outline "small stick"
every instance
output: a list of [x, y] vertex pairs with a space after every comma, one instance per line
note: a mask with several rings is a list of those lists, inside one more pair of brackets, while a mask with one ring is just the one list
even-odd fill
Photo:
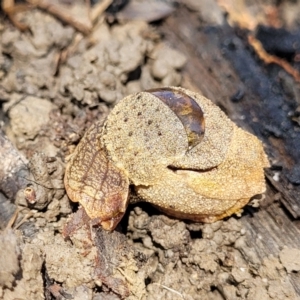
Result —
[[248, 37], [248, 41], [249, 43], [253, 48], [261, 60], [263, 60], [266, 64], [270, 64], [272, 63], [276, 64], [280, 66], [288, 73], [294, 77], [295, 81], [300, 82], [300, 73], [295, 69], [285, 60], [278, 57], [274, 55], [272, 55], [266, 52], [262, 45], [260, 41], [256, 39], [253, 35], [249, 35]]
[[34, 6], [35, 6], [50, 13], [62, 21], [70, 25], [85, 35], [86, 35], [91, 32], [92, 27], [91, 25], [87, 25], [80, 22], [66, 11], [62, 9], [56, 5], [54, 5], [50, 2], [43, 0], [26, 0], [26, 1]]

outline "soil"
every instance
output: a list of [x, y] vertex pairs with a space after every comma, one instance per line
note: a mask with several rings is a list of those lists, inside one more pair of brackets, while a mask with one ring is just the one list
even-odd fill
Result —
[[[64, 189], [63, 178], [66, 157], [72, 152], [88, 127], [96, 120], [104, 120], [115, 103], [127, 95], [142, 90], [164, 86], [181, 86], [199, 91], [222, 107], [235, 122], [247, 129], [251, 128], [253, 112], [243, 112], [243, 107], [238, 104], [247, 88], [245, 82], [236, 84], [240, 75], [229, 66], [226, 70], [213, 46], [218, 38], [211, 26], [221, 26], [225, 15], [215, 1], [203, 1], [206, 11], [198, 7], [198, 2], [190, 0], [171, 11], [167, 21], [150, 24], [139, 20], [115, 21], [111, 16], [101, 19], [90, 35], [84, 37], [72, 27], [63, 23], [45, 11], [30, 9], [20, 14], [22, 21], [29, 25], [29, 31], [21, 32], [1, 14], [0, 21], [0, 111], [1, 124], [0, 155], [1, 161], [0, 184], [0, 298], [5, 300], [22, 299], [82, 299], [86, 300], [131, 299], [300, 299], [300, 256], [299, 223], [294, 215], [280, 201], [284, 192], [278, 182], [291, 178], [289, 185], [291, 191], [297, 184], [297, 168], [292, 169], [295, 160], [285, 156], [292, 171], [284, 178], [282, 168], [275, 168], [280, 147], [278, 139], [270, 138], [268, 144], [263, 135], [257, 134], [265, 143], [273, 167], [268, 172], [268, 191], [262, 199], [256, 199], [243, 213], [212, 224], [201, 224], [169, 218], [148, 204], [141, 203], [130, 205], [125, 216], [116, 230], [110, 233], [90, 225], [83, 211], [69, 201]], [[203, 48], [201, 53], [184, 42], [187, 37], [203, 33], [212, 30], [206, 37], [197, 36]], [[298, 85], [289, 77], [284, 80], [286, 88], [298, 95]], [[178, 29], [174, 24], [183, 16], [191, 21]], [[227, 54], [226, 65], [231, 65], [230, 55]], [[73, 225], [67, 225], [72, 214]], [[225, 82], [222, 89], [217, 81]], [[277, 130], [271, 127], [268, 132]], [[254, 125], [251, 130], [256, 133]]]

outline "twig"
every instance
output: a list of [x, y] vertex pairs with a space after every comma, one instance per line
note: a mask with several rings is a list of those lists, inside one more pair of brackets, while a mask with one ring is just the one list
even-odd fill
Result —
[[274, 55], [272, 55], [266, 52], [262, 45], [260, 41], [256, 39], [253, 35], [249, 35], [248, 37], [248, 41], [249, 43], [253, 48], [261, 60], [262, 60], [267, 64], [269, 64], [274, 63], [280, 66], [288, 73], [293, 76], [296, 81], [300, 83], [300, 73], [295, 69], [285, 60], [278, 57]]
[[92, 28], [91, 24], [84, 24], [80, 22], [75, 18], [63, 9], [60, 7], [51, 3], [46, 0], [26, 0], [28, 3], [48, 12], [55, 16], [62, 21], [69, 24], [79, 31], [85, 35], [86, 35], [90, 32]]
[[112, 0], [104, 0], [98, 3], [92, 8], [91, 12], [90, 17], [92, 24], [94, 24], [98, 17], [103, 14], [105, 10], [109, 7], [112, 2]]

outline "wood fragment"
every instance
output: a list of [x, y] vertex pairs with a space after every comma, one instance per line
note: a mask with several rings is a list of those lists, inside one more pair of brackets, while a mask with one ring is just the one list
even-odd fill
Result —
[[90, 18], [92, 23], [94, 24], [99, 17], [100, 16], [104, 13], [106, 9], [110, 6], [113, 1], [111, 0], [104, 0], [102, 1], [97, 3], [91, 10]]
[[280, 66], [288, 73], [292, 76], [294, 77], [295, 81], [300, 82], [300, 73], [290, 65], [287, 61], [276, 56], [270, 54], [265, 51], [260, 41], [256, 39], [253, 35], [249, 35], [248, 37], [248, 41], [251, 46], [252, 46], [256, 53], [262, 61], [263, 60], [266, 64], [270, 64], [272, 63], [276, 64]]

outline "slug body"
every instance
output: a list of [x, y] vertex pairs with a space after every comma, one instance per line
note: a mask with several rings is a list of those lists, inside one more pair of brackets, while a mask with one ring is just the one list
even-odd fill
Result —
[[102, 128], [97, 122], [87, 132], [75, 150], [68, 162], [64, 179], [67, 192], [72, 201], [80, 202], [91, 219], [102, 225], [104, 229], [110, 230], [114, 229], [123, 216], [128, 205], [129, 184], [133, 185], [139, 198], [151, 203], [169, 215], [179, 218], [202, 222], [214, 222], [238, 211], [247, 204], [250, 198], [265, 191], [264, 168], [269, 165], [261, 143], [256, 137], [239, 128], [215, 105], [209, 100], [198, 94], [182, 88], [171, 87], [147, 91], [128, 96], [119, 102], [111, 112]]

